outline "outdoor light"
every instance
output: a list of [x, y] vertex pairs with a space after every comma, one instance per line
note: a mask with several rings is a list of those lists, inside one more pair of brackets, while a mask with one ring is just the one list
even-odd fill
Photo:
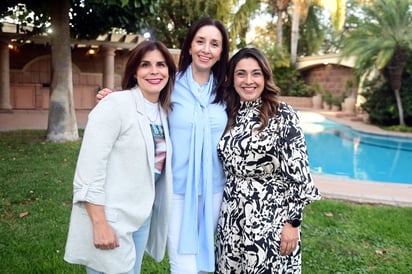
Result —
[[13, 44], [8, 44], [8, 47], [10, 51], [17, 53], [19, 52], [19, 49], [17, 45]]

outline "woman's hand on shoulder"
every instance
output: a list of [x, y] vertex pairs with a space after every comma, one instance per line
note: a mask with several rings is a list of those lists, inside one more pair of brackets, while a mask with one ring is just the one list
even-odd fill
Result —
[[111, 90], [107, 88], [106, 88], [99, 90], [97, 94], [96, 95], [96, 103], [98, 103], [105, 97], [111, 93], [115, 91], [113, 90]]

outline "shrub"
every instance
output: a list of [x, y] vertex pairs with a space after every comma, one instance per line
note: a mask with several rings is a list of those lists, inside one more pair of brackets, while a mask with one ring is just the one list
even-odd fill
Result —
[[[366, 100], [364, 104], [360, 107], [369, 114], [369, 121], [373, 124], [384, 126], [399, 125], [399, 116], [395, 96], [388, 83], [378, 86], [377, 83], [378, 79], [366, 84], [365, 90], [362, 94]], [[405, 124], [412, 127], [412, 74], [406, 72], [403, 77], [402, 86], [400, 93], [402, 100], [402, 104], [404, 112]]]
[[306, 97], [310, 97], [314, 95], [315, 91], [308, 86], [300, 77], [299, 71], [292, 67], [279, 67], [274, 70], [273, 76], [276, 84], [280, 87], [281, 91], [281, 95], [286, 96]]

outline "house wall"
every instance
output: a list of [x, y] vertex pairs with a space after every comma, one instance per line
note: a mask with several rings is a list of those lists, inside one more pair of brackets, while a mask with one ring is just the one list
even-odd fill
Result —
[[[42, 45], [31, 45], [23, 46], [16, 51], [10, 52], [10, 100], [13, 109], [48, 109], [51, 78], [50, 59], [50, 52], [49, 48]], [[95, 103], [95, 96], [98, 90], [102, 89], [103, 83], [104, 55], [102, 51], [97, 50], [95, 55], [88, 55], [86, 48], [76, 48], [72, 50], [72, 58], [73, 88], [75, 107], [77, 109], [90, 109], [94, 107]], [[120, 89], [123, 71], [128, 58], [129, 50], [117, 50], [115, 57], [114, 79], [115, 89]], [[172, 52], [177, 64], [178, 56], [175, 52]]]
[[296, 109], [305, 108], [313, 108], [312, 97], [304, 97], [286, 96], [282, 96], [281, 95], [280, 100], [290, 105]]
[[[322, 89], [323, 93], [328, 91], [331, 92], [332, 96], [343, 99], [345, 97], [352, 95], [356, 97], [356, 92], [358, 88], [356, 82], [356, 78], [353, 73], [353, 69], [349, 67], [344, 66], [335, 64], [320, 64], [305, 69], [300, 71], [303, 78], [306, 84], [311, 85], [318, 83]], [[353, 83], [353, 87], [349, 88], [347, 87], [349, 81]]]
[[[49, 103], [50, 82], [51, 78], [50, 63], [50, 47], [46, 45], [27, 44], [22, 46], [15, 50], [10, 51], [10, 100], [13, 109], [48, 109]], [[95, 55], [88, 55], [87, 48], [72, 48], [72, 57], [73, 87], [75, 106], [76, 109], [90, 109], [94, 107], [95, 103], [95, 96], [98, 90], [102, 88], [103, 83], [104, 53], [97, 48]], [[329, 91], [335, 96], [342, 96], [348, 92], [345, 88], [346, 82], [350, 80], [354, 81], [355, 78], [350, 67], [330, 64], [326, 65], [322, 64], [301, 68], [301, 75], [307, 84], [319, 83], [324, 91]], [[116, 89], [120, 89], [123, 70], [128, 58], [129, 50], [117, 50], [115, 57], [114, 81]], [[312, 107], [312, 102], [311, 98], [282, 97], [281, 99], [296, 108], [307, 108]], [[177, 65], [179, 56], [178, 51], [172, 50], [171, 51]]]

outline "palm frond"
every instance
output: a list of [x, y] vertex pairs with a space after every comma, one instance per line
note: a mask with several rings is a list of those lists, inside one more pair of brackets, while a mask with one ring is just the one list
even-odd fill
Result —
[[343, 40], [343, 50], [342, 54], [344, 57], [357, 56], [356, 66], [362, 70], [367, 71], [371, 69], [367, 67], [371, 65], [379, 69], [385, 68], [392, 59], [397, 48], [412, 48], [412, 3], [408, 0], [376, 0], [371, 4], [363, 7], [363, 11], [364, 19], [357, 29], [355, 29]]

